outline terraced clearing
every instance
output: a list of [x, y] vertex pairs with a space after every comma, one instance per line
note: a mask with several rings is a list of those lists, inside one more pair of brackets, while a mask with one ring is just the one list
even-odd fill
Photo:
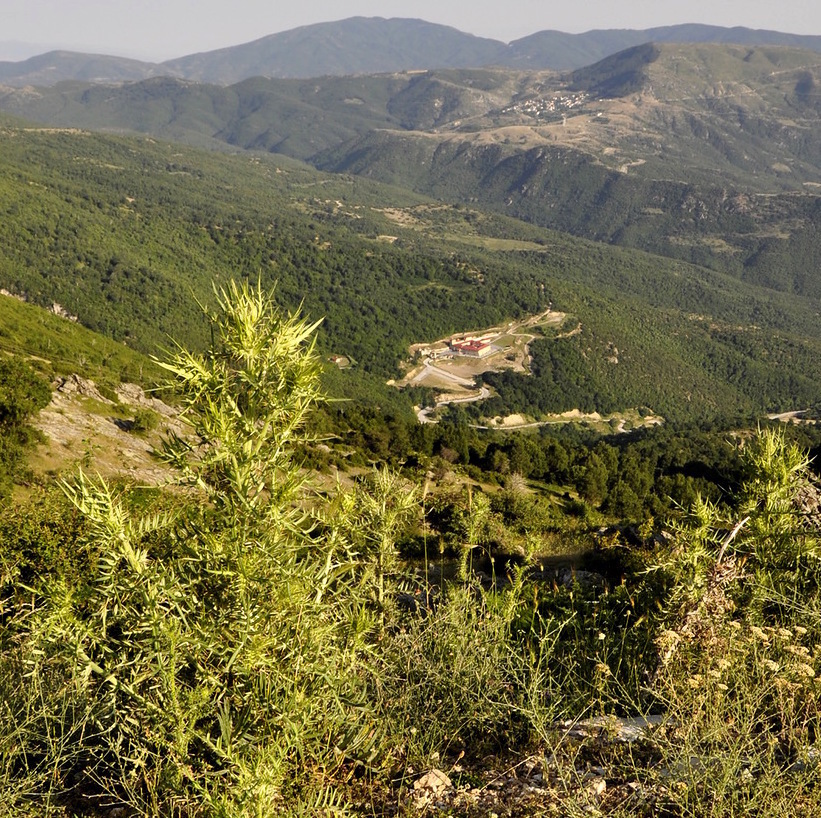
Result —
[[[477, 383], [476, 378], [483, 373], [509, 369], [527, 376], [530, 370], [529, 344], [542, 334], [540, 328], [558, 329], [564, 325], [568, 317], [565, 313], [549, 311], [519, 321], [440, 339], [430, 344], [414, 344], [409, 349], [410, 359], [405, 362], [406, 374], [401, 380], [387, 382], [398, 388], [409, 386], [424, 386], [436, 391], [435, 406], [414, 408], [420, 423], [436, 423], [438, 411], [450, 404], [479, 402], [492, 396], [491, 388]], [[487, 424], [477, 424], [474, 428], [504, 430], [521, 430], [568, 423], [585, 424], [605, 433], [623, 433], [642, 427], [663, 424], [664, 418], [655, 414], [641, 414], [635, 409], [604, 416], [597, 412], [587, 414], [575, 409], [569, 411], [536, 419], [517, 414], [493, 417]], [[450, 344], [472, 338], [480, 338], [490, 342], [495, 350], [484, 358], [472, 357], [451, 352]], [[582, 327], [578, 325], [556, 337], [578, 334]]]
[[[409, 360], [404, 363], [406, 374], [401, 380], [391, 383], [400, 388], [411, 385], [429, 387], [440, 391], [447, 390], [451, 399], [470, 397], [470, 391], [477, 389], [474, 379], [482, 373], [507, 369], [523, 373], [529, 372], [530, 357], [529, 344], [542, 334], [540, 328], [560, 328], [568, 315], [548, 310], [541, 314], [502, 325], [447, 337], [431, 343], [413, 344], [409, 349]], [[471, 338], [481, 338], [486, 340], [494, 347], [494, 351], [484, 358], [477, 358], [451, 353], [449, 347], [451, 343]]]

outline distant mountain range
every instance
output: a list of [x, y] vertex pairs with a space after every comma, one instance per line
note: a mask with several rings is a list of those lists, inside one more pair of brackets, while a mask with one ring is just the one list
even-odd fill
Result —
[[254, 150], [287, 155], [326, 171], [365, 177], [448, 202], [487, 208], [540, 226], [684, 260], [802, 296], [821, 298], [817, 261], [821, 240], [821, 128], [821, 67], [817, 52], [781, 46], [642, 44], [572, 72], [476, 68], [306, 79], [250, 79], [228, 86], [167, 77], [104, 85], [74, 81], [49, 88], [0, 88], [0, 111], [54, 127], [129, 132], [226, 151]]
[[[816, 405], [821, 385], [821, 60], [813, 38], [798, 38], [803, 46], [658, 42], [641, 42], [572, 71], [557, 71], [526, 60], [516, 67], [394, 69], [446, 54], [451, 61], [481, 62], [515, 49], [426, 23], [359, 19], [292, 32], [240, 47], [156, 66], [121, 60], [117, 79], [101, 82], [110, 58], [63, 54], [75, 78], [62, 84], [0, 88], [0, 286], [42, 305], [61, 304], [87, 326], [148, 351], [169, 334], [203, 345], [202, 324], [185, 292], [202, 297], [227, 274], [274, 282], [285, 306], [304, 302], [308, 315], [324, 316], [322, 350], [352, 356], [360, 386], [340, 381], [340, 390], [362, 389], [372, 405], [385, 405], [385, 386], [410, 343], [542, 311], [549, 303], [573, 318], [567, 344], [533, 343], [533, 379], [497, 380], [490, 417], [583, 409], [602, 413], [646, 406], [672, 420]], [[311, 78], [253, 77], [226, 84], [229, 67], [238, 77], [258, 66], [272, 39], [302, 58]], [[370, 30], [369, 71], [381, 60], [396, 59], [391, 71], [330, 76], [327, 71], [350, 72]], [[51, 56], [28, 60], [30, 76], [57, 77]], [[759, 33], [713, 29], [716, 36], [752, 39]], [[547, 32], [530, 43], [553, 56]], [[677, 28], [682, 38], [693, 39], [705, 29]], [[127, 81], [148, 67], [153, 76]]]
[[752, 46], [781, 45], [821, 51], [821, 36], [807, 36], [738, 27], [730, 28], [691, 24], [639, 30], [594, 30], [579, 35], [545, 30], [507, 44], [500, 41], [470, 35], [453, 28], [414, 19], [355, 18], [307, 26], [264, 37], [249, 43], [157, 63], [110, 56], [56, 50], [17, 62], [0, 62], [0, 84], [15, 86], [49, 86], [68, 80], [105, 83], [136, 81], [163, 76], [227, 86], [251, 77], [294, 78], [399, 72], [420, 69], [464, 68], [490, 66], [535, 70], [572, 70], [588, 65], [625, 49], [648, 42], [665, 43], [720, 43]]

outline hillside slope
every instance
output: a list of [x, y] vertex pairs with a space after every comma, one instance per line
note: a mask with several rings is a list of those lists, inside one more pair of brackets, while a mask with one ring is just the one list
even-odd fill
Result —
[[435, 144], [454, 142], [504, 146], [507, 153], [537, 146], [565, 146], [592, 157], [604, 167], [645, 177], [715, 182], [716, 177], [769, 191], [797, 190], [807, 183], [818, 183], [821, 145], [818, 127], [821, 74], [817, 53], [794, 48], [648, 45], [629, 49], [594, 65], [568, 74], [490, 70], [447, 70], [307, 80], [248, 80], [226, 88], [165, 77], [113, 87], [71, 83], [55, 88], [4, 90], [0, 95], [0, 107], [7, 112], [59, 126], [123, 128], [159, 135], [223, 141], [238, 147], [273, 150], [317, 161], [319, 151], [332, 147], [356, 154], [358, 145], [345, 143], [376, 131], [408, 131]]
[[394, 19], [355, 17], [335, 22], [315, 24], [268, 36], [246, 44], [188, 56], [166, 62], [162, 65], [173, 73], [193, 80], [223, 84], [231, 84], [253, 76], [280, 77], [313, 77], [388, 72], [418, 69], [479, 66], [500, 62], [506, 50], [501, 42], [466, 34], [453, 28], [416, 19]]
[[312, 80], [247, 80], [227, 88], [162, 77], [122, 86], [69, 84], [51, 89], [6, 90], [0, 94], [0, 108], [59, 126], [127, 129], [207, 147], [255, 149], [291, 155], [329, 171], [354, 173], [453, 202], [477, 203], [537, 224], [595, 240], [630, 246], [710, 267], [757, 284], [815, 297], [821, 294], [821, 282], [815, 261], [819, 252], [817, 191], [821, 182], [820, 72], [816, 53], [798, 49], [703, 45], [642, 45], [565, 76], [548, 72], [467, 69]]
[[580, 328], [565, 339], [550, 336], [533, 350], [535, 379], [520, 376], [499, 386], [500, 396], [488, 410], [500, 415], [515, 408], [535, 414], [581, 408], [608, 412], [645, 406], [672, 420], [785, 410], [821, 401], [821, 302], [748, 285], [704, 268], [573, 238], [474, 207], [449, 206], [353, 177], [325, 175], [283, 157], [229, 156], [146, 140], [7, 124], [0, 132], [0, 287], [47, 306], [56, 301], [83, 324], [150, 353], [175, 341], [197, 348], [207, 344], [206, 327], [195, 301], [211, 299], [211, 283], [246, 278], [274, 287], [281, 305], [325, 318], [318, 338], [325, 358], [343, 354], [355, 364], [347, 370], [331, 370], [334, 391], [397, 411], [409, 400], [385, 388], [410, 344], [494, 325], [553, 307]]

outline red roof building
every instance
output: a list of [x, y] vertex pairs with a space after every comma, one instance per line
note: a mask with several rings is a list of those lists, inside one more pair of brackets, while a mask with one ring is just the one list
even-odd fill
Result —
[[452, 342], [450, 346], [454, 353], [465, 356], [481, 358], [485, 357], [493, 351], [492, 345], [487, 342], [475, 340], [467, 340], [459, 342]]

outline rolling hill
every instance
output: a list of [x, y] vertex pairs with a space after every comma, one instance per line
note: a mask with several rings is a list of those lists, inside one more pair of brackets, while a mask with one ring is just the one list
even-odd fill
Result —
[[33, 86], [51, 86], [57, 83], [67, 81], [92, 82], [121, 82], [142, 80], [157, 75], [170, 73], [160, 66], [137, 60], [106, 55], [92, 54], [62, 50], [53, 50], [18, 62], [4, 61], [0, 62], [0, 84], [18, 87]]
[[315, 24], [268, 36], [246, 44], [179, 58], [162, 64], [173, 74], [198, 81], [222, 84], [230, 84], [255, 76], [299, 78], [379, 73], [419, 69], [480, 66], [502, 62], [507, 48], [501, 42], [466, 34], [456, 29], [415, 19], [394, 19], [356, 17], [334, 22]]
[[797, 49], [645, 44], [569, 74], [500, 70], [447, 70], [301, 80], [248, 80], [226, 87], [166, 77], [122, 85], [70, 83], [54, 88], [3, 90], [0, 105], [7, 112], [54, 125], [133, 130], [159, 135], [218, 140], [234, 146], [286, 153], [316, 162], [327, 145], [359, 154], [359, 146], [345, 144], [354, 137], [371, 137], [373, 132], [406, 132], [435, 146], [441, 143], [499, 145], [505, 153], [521, 152], [522, 148], [562, 146], [593, 157], [602, 167], [645, 177], [715, 181], [716, 176], [768, 191], [801, 189], [804, 183], [818, 181], [821, 152], [815, 124], [819, 115], [819, 62], [815, 52]]

